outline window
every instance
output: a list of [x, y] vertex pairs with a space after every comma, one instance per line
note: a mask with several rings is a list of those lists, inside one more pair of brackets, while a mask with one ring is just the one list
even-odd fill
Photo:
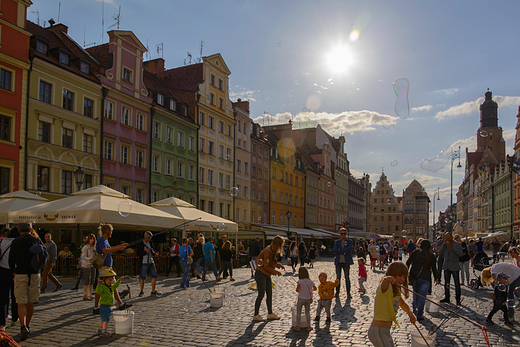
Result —
[[241, 140], [239, 137], [238, 140], [237, 147], [240, 148], [241, 148]]
[[205, 211], [205, 200], [201, 199], [200, 198], [199, 208], [200, 210]]
[[144, 190], [142, 189], [137, 189], [136, 192], [136, 201], [140, 203], [143, 203], [144, 201]]
[[36, 51], [42, 54], [47, 55], [47, 50], [48, 46], [47, 44], [43, 42], [38, 40], [36, 43]]
[[228, 148], [226, 150], [226, 159], [229, 161], [231, 161], [231, 150], [232, 149]]
[[224, 153], [224, 146], [220, 145], [219, 144], [219, 148], [218, 157], [222, 159], [223, 159]]
[[73, 109], [73, 105], [74, 93], [70, 91], [66, 90], [64, 90], [63, 93], [63, 108], [72, 111]]
[[190, 151], [194, 151], [194, 137], [190, 136], [189, 139], [189, 149]]
[[221, 121], [219, 121], [219, 130], [218, 128], [219, 133], [223, 133], [224, 131], [224, 123]]
[[249, 173], [249, 163], [245, 162], [244, 163], [244, 174], [248, 175]]
[[172, 143], [173, 129], [171, 127], [167, 127], [166, 132], [166, 143]]
[[213, 86], [217, 85], [215, 83], [215, 75], [211, 75], [210, 78], [210, 84]]
[[224, 175], [223, 173], [219, 173], [219, 188], [224, 188]]
[[166, 175], [171, 175], [171, 159], [166, 159], [166, 163], [165, 172]]
[[244, 189], [244, 199], [247, 199], [248, 197], [248, 190], [249, 188], [245, 186]]
[[83, 189], [91, 188], [92, 186], [92, 180], [93, 176], [89, 174], [85, 174], [83, 182]]
[[93, 118], [93, 100], [92, 100], [85, 98], [84, 97], [84, 102], [83, 115], [87, 116], [88, 117]]
[[160, 123], [159, 123], [155, 121], [153, 123], [153, 137], [156, 139], [160, 139]]
[[73, 130], [65, 128], [63, 128], [62, 139], [62, 146], [68, 148], [72, 149], [73, 147]]
[[157, 94], [157, 103], [161, 105], [163, 105], [164, 101], [164, 96], [161, 94]]
[[0, 115], [0, 140], [9, 141], [11, 140], [11, 118], [9, 117]]
[[214, 210], [214, 201], [208, 201], [208, 213], [213, 214]]
[[185, 177], [184, 176], [184, 163], [182, 162], [178, 162], [177, 167], [177, 176], [181, 178]]
[[223, 109], [223, 99], [221, 98], [219, 98], [219, 106], [218, 107], [222, 109]]
[[39, 123], [38, 134], [38, 140], [43, 142], [50, 143], [51, 135], [51, 124], [49, 123], [40, 121]]
[[210, 103], [211, 105], [215, 105], [215, 95], [212, 93], [210, 93]]
[[194, 181], [194, 177], [195, 167], [192, 165], [190, 165], [189, 168], [189, 179], [190, 181]]
[[126, 107], [124, 107], [122, 108], [121, 123], [125, 125], [130, 125], [130, 109]]
[[158, 192], [156, 191], [152, 191], [152, 197], [151, 195], [152, 203], [157, 201], [158, 199]]
[[104, 117], [108, 119], [113, 120], [113, 103], [109, 101], [105, 101], [105, 104]]
[[72, 172], [63, 170], [62, 173], [62, 193], [65, 194], [70, 195], [72, 192]]
[[208, 127], [212, 129], [213, 129], [214, 118], [210, 116], [208, 116]]
[[152, 158], [152, 171], [155, 172], [159, 172], [159, 156], [155, 155], [153, 155]]
[[139, 168], [143, 168], [144, 154], [145, 153], [141, 150], [136, 150], [136, 162], [135, 166]]
[[203, 153], [204, 152], [205, 144], [205, 140], [203, 138], [199, 138], [199, 152]]
[[108, 141], [105, 141], [104, 144], [104, 159], [109, 160], [113, 160], [113, 143]]
[[51, 92], [52, 88], [51, 84], [41, 81], [40, 80], [39, 100], [40, 101], [47, 103], [51, 103]]
[[223, 84], [224, 84], [222, 79], [219, 79], [219, 83], [218, 87], [220, 90], [224, 90], [223, 87], [224, 89]]
[[136, 123], [136, 128], [139, 130], [144, 131], [144, 115], [142, 114], [137, 114]]
[[83, 151], [89, 153], [94, 153], [92, 152], [93, 142], [93, 136], [88, 134], [84, 134], [83, 137]]
[[208, 141], [208, 154], [210, 155], [214, 155], [214, 142], [210, 141]]
[[204, 184], [205, 169], [200, 167], [199, 170], [199, 184]]
[[129, 147], [124, 145], [121, 146], [120, 162], [123, 164], [129, 164], [128, 155], [129, 151]]
[[232, 131], [231, 130], [231, 125], [228, 125], [227, 128], [227, 136], [231, 136]]
[[241, 160], [237, 159], [236, 164], [236, 170], [237, 172], [241, 172]]
[[176, 111], [176, 102], [174, 100], [170, 99], [170, 110], [175, 111]]
[[199, 124], [201, 125], [205, 125], [205, 114], [202, 112], [200, 112], [199, 115]]
[[69, 55], [63, 52], [60, 52], [59, 55], [59, 59], [60, 63], [67, 65], [69, 65]]
[[49, 191], [49, 178], [50, 168], [45, 166], [38, 166], [37, 188], [40, 191]]
[[130, 69], [124, 68], [123, 69], [123, 80], [127, 81], [128, 82], [132, 82], [132, 71]]
[[89, 64], [88, 64], [84, 62], [80, 62], [80, 71], [86, 74], [89, 74]]
[[10, 91], [11, 91], [11, 87], [12, 73], [13, 72], [9, 71], [0, 68], [0, 88], [3, 89]]
[[208, 170], [208, 185], [213, 186], [213, 175], [214, 171], [209, 169]]

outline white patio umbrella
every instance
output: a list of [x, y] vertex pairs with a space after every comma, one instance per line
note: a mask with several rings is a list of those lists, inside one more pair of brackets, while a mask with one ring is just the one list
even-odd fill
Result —
[[126, 195], [103, 185], [99, 185], [72, 194], [72, 196], [31, 207], [9, 214], [9, 221], [14, 222], [26, 221], [35, 223], [39, 227], [47, 228], [54, 227], [62, 227], [75, 225], [88, 226], [96, 226], [102, 223], [110, 223], [115, 227], [137, 229], [156, 230], [172, 228], [183, 223], [183, 219], [132, 200]]
[[9, 213], [38, 205], [48, 201], [49, 200], [41, 197], [41, 196], [30, 193], [24, 190], [20, 190], [0, 195], [0, 224], [8, 224], [8, 217]]

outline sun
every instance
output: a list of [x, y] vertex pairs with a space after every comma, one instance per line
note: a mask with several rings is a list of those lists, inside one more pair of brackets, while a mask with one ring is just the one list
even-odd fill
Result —
[[347, 72], [352, 65], [353, 61], [353, 55], [352, 50], [349, 46], [345, 45], [338, 45], [331, 50], [325, 57], [328, 68], [334, 73], [343, 73]]

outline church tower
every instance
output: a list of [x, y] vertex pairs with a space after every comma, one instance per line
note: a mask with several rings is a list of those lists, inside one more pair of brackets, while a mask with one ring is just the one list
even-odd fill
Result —
[[476, 152], [484, 152], [488, 147], [498, 161], [498, 162], [505, 161], [506, 154], [505, 145], [505, 141], [502, 136], [503, 129], [498, 126], [498, 104], [492, 100], [492, 92], [488, 90], [485, 94], [485, 100], [480, 106], [480, 126], [477, 132], [477, 148]]

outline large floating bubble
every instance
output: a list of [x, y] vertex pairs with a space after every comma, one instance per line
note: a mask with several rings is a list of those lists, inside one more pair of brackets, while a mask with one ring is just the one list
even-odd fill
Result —
[[485, 130], [481, 130], [478, 132], [478, 136], [482, 137], [486, 137], [488, 136], [488, 132]]
[[394, 109], [396, 113], [400, 118], [405, 119], [409, 116], [409, 112], [410, 112], [408, 96], [409, 90], [409, 81], [405, 78], [401, 78], [396, 80], [393, 84], [393, 88], [397, 98]]
[[391, 129], [395, 124], [395, 122], [393, 121], [384, 121], [382, 124], [383, 128], [386, 129]]
[[118, 206], [118, 213], [123, 217], [128, 217], [131, 212], [131, 208], [132, 208], [131, 202], [127, 200], [124, 200], [120, 202]]
[[430, 159], [424, 159], [421, 163], [421, 169], [428, 171], [434, 172], [438, 172], [447, 165], [448, 165], [450, 159], [453, 151], [452, 151], [451, 147], [447, 147], [442, 151], [434, 158]]
[[390, 164], [391, 164], [392, 167], [394, 167], [398, 165], [398, 161], [394, 159], [395, 160], [392, 160]]
[[230, 195], [235, 197], [239, 195], [239, 188], [235, 187], [234, 186], [231, 190]]

